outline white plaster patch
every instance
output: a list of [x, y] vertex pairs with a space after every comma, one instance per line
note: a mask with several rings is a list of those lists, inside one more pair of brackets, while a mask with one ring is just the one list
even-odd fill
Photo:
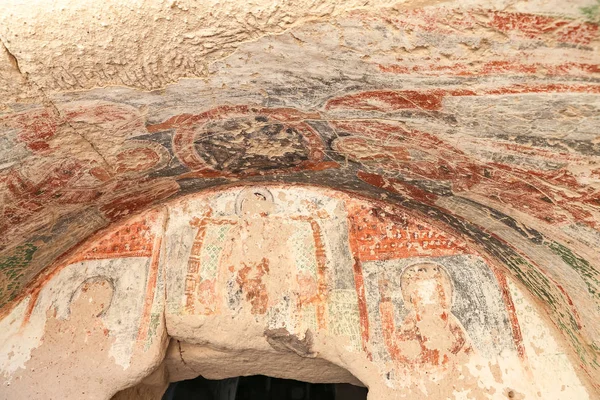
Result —
[[477, 377], [478, 387], [487, 390], [491, 395], [487, 398], [496, 399], [506, 399], [506, 392], [513, 391], [521, 395], [524, 395], [526, 399], [535, 398], [539, 398], [536, 394], [537, 388], [530, 380], [530, 376], [526, 373], [526, 368], [516, 352], [512, 351], [504, 351], [499, 356], [487, 359], [477, 356], [473, 356], [466, 365], [467, 368], [472, 375]]
[[523, 341], [533, 377], [532, 381], [536, 384], [542, 399], [570, 399], [585, 400], [590, 398], [585, 388], [576, 373], [572, 363], [556, 341], [547, 323], [543, 321], [532, 302], [527, 299], [513, 282], [509, 281], [509, 286], [514, 303], [516, 312], [519, 320], [523, 337]]
[[43, 332], [43, 326], [31, 327], [37, 332], [31, 332], [26, 336], [18, 334], [20, 330], [31, 298], [29, 296], [23, 300], [4, 318], [0, 320], [0, 373], [8, 377], [28, 360], [31, 349], [38, 346]]

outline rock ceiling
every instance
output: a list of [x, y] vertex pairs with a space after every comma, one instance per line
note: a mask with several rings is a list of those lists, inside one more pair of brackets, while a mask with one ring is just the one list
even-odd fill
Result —
[[225, 2], [203, 5], [182, 1], [160, 1], [118, 6], [95, 2], [74, 7], [65, 0], [29, 8], [10, 0], [0, 13], [0, 89], [3, 96], [0, 105], [0, 302], [6, 308], [30, 288], [35, 279], [87, 238], [116, 221], [178, 196], [235, 183], [272, 181], [323, 186], [396, 204], [465, 240], [525, 286], [545, 308], [589, 374], [599, 382], [600, 310], [600, 232], [600, 59], [599, 44], [600, 2], [584, 1], [403, 2], [349, 1]]

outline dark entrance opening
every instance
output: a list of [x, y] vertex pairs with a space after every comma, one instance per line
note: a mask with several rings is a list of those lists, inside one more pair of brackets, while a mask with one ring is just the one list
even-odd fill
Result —
[[271, 400], [366, 400], [368, 389], [348, 384], [326, 384], [322, 383], [316, 384], [287, 379], [281, 379], [260, 375], [252, 376], [231, 378], [220, 380], [211, 380], [200, 377], [193, 379], [171, 383], [161, 400]]

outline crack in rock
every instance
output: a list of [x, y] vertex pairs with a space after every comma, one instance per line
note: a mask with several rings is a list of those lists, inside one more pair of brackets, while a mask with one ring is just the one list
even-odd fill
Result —
[[22, 72], [20, 68], [18, 60], [15, 56], [8, 48], [2, 39], [0, 39], [0, 43], [2, 46], [5, 52], [8, 57], [10, 63], [21, 76], [25, 79], [27, 79], [27, 75]]

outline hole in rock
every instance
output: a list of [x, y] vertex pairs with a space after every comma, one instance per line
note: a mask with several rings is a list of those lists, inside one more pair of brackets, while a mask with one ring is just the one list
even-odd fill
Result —
[[288, 379], [274, 378], [262, 375], [239, 377], [216, 380], [210, 380], [202, 377], [171, 383], [161, 400], [190, 400], [194, 399], [211, 400], [366, 400], [368, 389], [344, 383], [311, 383]]

